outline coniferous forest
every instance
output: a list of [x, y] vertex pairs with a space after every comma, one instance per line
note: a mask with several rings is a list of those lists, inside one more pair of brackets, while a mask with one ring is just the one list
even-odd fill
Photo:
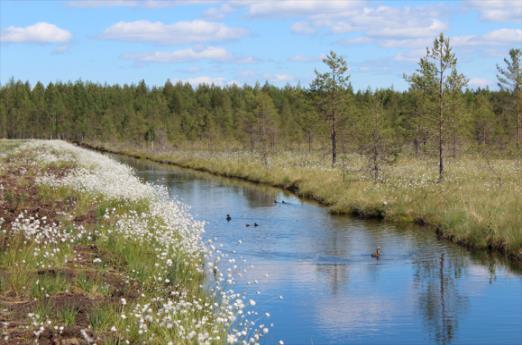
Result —
[[[436, 155], [439, 137], [444, 138], [446, 154], [455, 157], [470, 151], [494, 154], [515, 155], [522, 143], [521, 106], [522, 76], [520, 70], [521, 50], [512, 49], [506, 59], [497, 65], [500, 90], [467, 88], [465, 76], [460, 75], [458, 82], [456, 68], [448, 65], [447, 76], [439, 78], [438, 66], [427, 57], [420, 60], [417, 73], [403, 76], [410, 82], [410, 88], [405, 91], [386, 89], [353, 90], [349, 81], [349, 68], [345, 59], [332, 52], [324, 62], [344, 64], [343, 82], [335, 81], [336, 65], [324, 74], [316, 72], [316, 79], [309, 87], [288, 85], [281, 88], [269, 84], [218, 86], [205, 84], [194, 87], [188, 83], [167, 80], [163, 86], [150, 86], [143, 81], [129, 85], [102, 85], [84, 81], [29, 84], [18, 80], [11, 80], [0, 88], [0, 138], [38, 138], [77, 141], [91, 140], [178, 147], [203, 147], [227, 149], [239, 147], [245, 149], [275, 151], [293, 149], [309, 150], [328, 149], [332, 140], [332, 123], [335, 128], [335, 143], [339, 152], [364, 152], [375, 139], [374, 132], [396, 154], [400, 152], [418, 155]], [[439, 103], [439, 81], [444, 95], [443, 103]], [[444, 128], [439, 128], [439, 120], [443, 120]], [[439, 118], [439, 108], [444, 110], [443, 115]]]

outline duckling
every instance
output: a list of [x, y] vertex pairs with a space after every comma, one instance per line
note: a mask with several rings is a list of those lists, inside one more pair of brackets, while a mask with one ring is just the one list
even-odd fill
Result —
[[283, 200], [282, 201], [281, 203], [283, 204], [287, 204], [287, 202]]
[[250, 227], [250, 223], [249, 225], [248, 223], [244, 226], [249, 227]]
[[375, 251], [370, 255], [375, 258], [379, 258], [381, 255], [381, 248], [379, 247], [377, 247]]
[[258, 225], [255, 221], [253, 225], [255, 227], [259, 226], [259, 223]]
[[227, 223], [228, 222], [230, 222], [232, 218], [231, 217], [228, 213], [226, 216]]
[[274, 200], [274, 204], [276, 204], [280, 202], [278, 200]]

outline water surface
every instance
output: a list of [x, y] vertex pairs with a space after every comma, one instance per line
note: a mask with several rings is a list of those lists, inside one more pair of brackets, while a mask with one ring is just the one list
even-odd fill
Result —
[[[269, 312], [274, 325], [264, 342], [271, 344], [281, 339], [287, 344], [522, 344], [522, 278], [520, 270], [487, 254], [473, 254], [458, 246], [438, 239], [431, 229], [416, 227], [399, 227], [383, 223], [330, 215], [326, 209], [312, 202], [305, 202], [280, 190], [154, 163], [116, 156], [119, 160], [132, 166], [143, 180], [166, 186], [172, 196], [190, 205], [194, 218], [207, 222], [205, 236], [223, 243], [223, 250], [239, 261], [245, 258], [252, 267], [239, 281], [237, 288], [256, 300], [259, 313]], [[379, 245], [384, 255], [378, 260], [369, 255]], [[232, 222], [225, 220], [226, 213], [232, 214]], [[256, 222], [259, 227], [245, 227]], [[275, 204], [274, 200], [287, 202]]]

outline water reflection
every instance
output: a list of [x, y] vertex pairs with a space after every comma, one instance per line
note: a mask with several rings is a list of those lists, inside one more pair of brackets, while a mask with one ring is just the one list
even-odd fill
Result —
[[[364, 221], [329, 215], [327, 210], [312, 203], [303, 202], [278, 190], [236, 180], [224, 179], [176, 168], [121, 158], [133, 166], [144, 180], [167, 185], [172, 196], [189, 204], [196, 218], [207, 221], [206, 235], [223, 243], [223, 251], [238, 260], [247, 259], [252, 268], [239, 280], [236, 288], [245, 291], [248, 297], [256, 300], [260, 312], [269, 311], [275, 326], [265, 342], [272, 344], [283, 338], [286, 344], [455, 344], [520, 344], [522, 339], [522, 281], [519, 267], [488, 253], [471, 253], [461, 247], [437, 239], [432, 231], [409, 226], [395, 227], [380, 222]], [[379, 245], [384, 255], [377, 261], [369, 255]], [[261, 225], [256, 228], [246, 228], [244, 224], [255, 222]], [[289, 204], [274, 204], [274, 199], [286, 199]], [[224, 218], [228, 212], [233, 216], [229, 223]]]
[[243, 194], [247, 200], [249, 208], [264, 207], [270, 207], [274, 205], [274, 200], [276, 199], [277, 193], [275, 190], [270, 189], [265, 192], [267, 193], [259, 193], [259, 190], [252, 188], [245, 188]]
[[465, 312], [468, 300], [459, 293], [457, 281], [462, 275], [462, 268], [464, 263], [461, 257], [457, 257], [447, 258], [445, 253], [441, 253], [438, 260], [413, 260], [416, 267], [414, 283], [419, 292], [418, 294], [419, 304], [426, 323], [433, 334], [438, 344], [450, 344], [454, 337], [458, 326], [458, 321], [461, 313]]

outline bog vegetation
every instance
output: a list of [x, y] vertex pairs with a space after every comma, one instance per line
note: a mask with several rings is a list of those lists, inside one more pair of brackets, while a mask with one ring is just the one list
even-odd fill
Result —
[[[269, 332], [267, 316], [258, 315], [252, 308], [255, 302], [234, 291], [234, 281], [241, 272], [212, 241], [202, 242], [203, 224], [192, 219], [183, 204], [172, 200], [165, 189], [142, 183], [132, 173], [131, 169], [104, 156], [61, 141], [33, 141], [25, 142], [0, 140], [0, 321], [0, 344], [190, 344], [258, 343], [261, 336]], [[211, 281], [204, 289], [205, 276]]]
[[522, 94], [521, 49], [511, 49], [504, 60], [497, 64], [499, 91], [469, 88], [467, 78], [459, 72], [459, 65], [448, 38], [441, 34], [420, 60], [416, 72], [403, 76], [410, 86], [405, 92], [388, 89], [354, 91], [351, 86], [349, 62], [332, 51], [324, 59], [325, 63], [309, 87], [289, 86], [278, 88], [267, 83], [253, 86], [232, 86], [200, 85], [197, 89], [186, 83], [168, 81], [161, 87], [149, 87], [143, 81], [135, 85], [100, 85], [82, 81], [31, 85], [13, 80], [0, 88], [0, 138], [56, 138], [113, 147], [147, 156], [159, 157], [216, 172], [287, 186], [324, 201], [338, 211], [360, 213], [431, 224], [448, 237], [475, 247], [492, 247], [518, 255], [522, 244], [522, 222], [519, 215], [521, 207]]

